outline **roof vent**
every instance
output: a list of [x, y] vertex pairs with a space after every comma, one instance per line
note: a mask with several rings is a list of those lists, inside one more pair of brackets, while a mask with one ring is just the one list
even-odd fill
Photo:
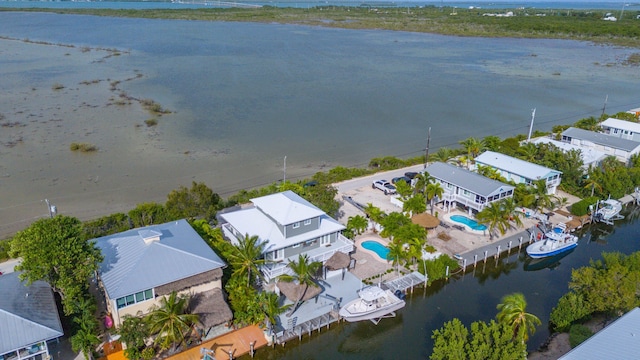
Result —
[[153, 230], [141, 230], [137, 232], [147, 245], [148, 244], [154, 241], [159, 241], [162, 234], [161, 232]]

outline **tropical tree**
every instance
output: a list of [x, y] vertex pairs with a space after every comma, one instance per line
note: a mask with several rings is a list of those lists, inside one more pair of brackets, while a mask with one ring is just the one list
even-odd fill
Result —
[[403, 214], [398, 212], [392, 212], [385, 217], [381, 220], [380, 225], [384, 228], [379, 235], [386, 237], [393, 238], [398, 230], [404, 226], [411, 224], [411, 220]]
[[495, 168], [490, 166], [486, 166], [478, 165], [477, 170], [479, 174], [491, 179], [499, 181], [506, 182], [506, 180], [501, 174], [499, 170]]
[[434, 153], [430, 156], [430, 160], [432, 161], [436, 161], [445, 163], [449, 162], [449, 160], [455, 156], [454, 152], [450, 149], [446, 147], [441, 147]]
[[15, 258], [22, 257], [22, 262], [16, 266], [16, 270], [21, 271], [20, 278], [30, 284], [38, 280], [42, 280], [48, 283], [51, 287], [61, 298], [65, 314], [69, 315], [74, 312], [74, 303], [80, 300], [88, 290], [88, 281], [98, 269], [98, 265], [103, 259], [100, 250], [91, 242], [84, 239], [81, 222], [77, 218], [59, 215], [52, 218], [42, 219], [35, 222], [27, 228], [17, 233], [11, 241], [9, 254]]
[[86, 360], [92, 360], [94, 351], [96, 346], [102, 342], [97, 336], [98, 330], [98, 323], [95, 318], [91, 319], [93, 321], [83, 321], [79, 318], [76, 318], [75, 321], [78, 326], [73, 336], [71, 336], [70, 341], [73, 351], [78, 352], [82, 351]]
[[518, 148], [518, 155], [524, 160], [530, 162], [535, 162], [536, 158], [538, 154], [538, 148], [534, 143], [528, 142]]
[[545, 209], [551, 209], [554, 207], [554, 203], [555, 197], [547, 193], [546, 181], [545, 179], [541, 179], [534, 182], [533, 186], [530, 186], [530, 192], [529, 196], [534, 199], [533, 203], [537, 212], [541, 212]]
[[487, 226], [489, 230], [490, 239], [493, 239], [493, 236], [497, 230], [501, 235], [505, 234], [510, 225], [509, 218], [506, 214], [501, 202], [491, 202], [482, 210], [476, 214], [476, 218], [478, 222]]
[[160, 349], [165, 350], [178, 347], [184, 343], [193, 326], [198, 320], [197, 314], [188, 314], [188, 307], [189, 297], [185, 296], [180, 296], [174, 291], [167, 297], [160, 298], [160, 306], [154, 305], [151, 311], [147, 316], [150, 333], [156, 336], [154, 342]]
[[379, 224], [381, 220], [384, 216], [384, 212], [379, 208], [375, 206], [371, 203], [367, 203], [367, 205], [364, 210], [365, 213], [371, 221], [375, 224]]
[[603, 192], [603, 188], [600, 181], [600, 171], [596, 168], [590, 166], [588, 170], [586, 178], [584, 181], [584, 189], [591, 189], [591, 197], [595, 196], [594, 195], [595, 189], [598, 189], [599, 194]]
[[433, 215], [434, 211], [434, 201], [436, 197], [441, 198], [442, 198], [444, 191], [444, 190], [440, 182], [432, 182], [427, 185], [426, 190], [426, 196], [430, 204], [431, 215]]
[[397, 181], [395, 184], [397, 194], [398, 194], [403, 201], [405, 201], [410, 197], [413, 192], [413, 189], [410, 184], [409, 185], [406, 181], [400, 180], [402, 181]]
[[198, 183], [193, 181], [190, 189], [182, 186], [178, 189], [171, 191], [168, 196], [165, 205], [166, 210], [171, 218], [176, 219], [188, 218], [192, 219], [200, 217], [204, 218], [209, 221], [214, 220], [217, 209], [221, 207], [222, 202], [220, 196], [202, 182]]
[[258, 303], [260, 304], [262, 312], [264, 316], [263, 321], [273, 335], [275, 330], [275, 326], [277, 323], [277, 317], [291, 307], [291, 304], [283, 305], [280, 304], [278, 295], [272, 292], [266, 292], [264, 291], [258, 294]]
[[292, 307], [290, 314], [296, 311], [299, 304], [301, 302], [310, 286], [318, 286], [315, 282], [315, 276], [322, 265], [322, 263], [318, 261], [311, 262], [307, 254], [300, 254], [297, 261], [290, 261], [287, 265], [294, 274], [285, 274], [280, 276], [279, 279], [286, 282], [294, 282], [304, 287], [304, 289]]
[[354, 216], [350, 216], [348, 219], [346, 227], [354, 231], [356, 235], [359, 235], [363, 233], [367, 229], [368, 223], [367, 219], [364, 216], [358, 215]]
[[417, 214], [422, 213], [426, 211], [426, 199], [422, 193], [416, 193], [411, 197], [405, 201], [404, 200], [403, 207], [403, 212], [407, 214], [411, 213], [412, 214]]
[[482, 139], [482, 143], [483, 147], [487, 150], [496, 152], [500, 151], [501, 147], [502, 140], [497, 136], [492, 135], [486, 137]]
[[142, 352], [146, 345], [145, 340], [151, 336], [148, 328], [148, 324], [142, 316], [140, 311], [137, 316], [127, 315], [124, 316], [121, 326], [115, 330], [120, 336], [120, 341], [127, 345], [124, 351], [125, 356], [129, 359], [140, 359], [142, 356]]
[[405, 244], [399, 241], [391, 241], [387, 247], [389, 250], [387, 257], [387, 261], [390, 261], [393, 267], [394, 267], [397, 275], [399, 271], [399, 265], [403, 263], [406, 259], [407, 255]]
[[417, 259], [422, 259], [423, 251], [425, 247], [426, 243], [426, 238], [422, 237], [414, 237], [407, 242], [408, 246], [408, 250], [407, 254], [412, 260], [415, 267]]
[[414, 178], [415, 182], [414, 187], [414, 193], [423, 193], [423, 195], [426, 191], [426, 186], [430, 183], [431, 179], [430, 175], [426, 172], [424, 173], [420, 173]]
[[501, 323], [510, 325], [513, 331], [513, 337], [521, 340], [523, 343], [527, 341], [529, 334], [533, 334], [535, 331], [537, 326], [541, 324], [540, 319], [534, 315], [526, 312], [527, 303], [523, 294], [521, 293], [514, 293], [506, 295], [502, 298], [501, 303], [496, 306], [499, 311], [497, 315], [497, 320]]
[[469, 166], [472, 161], [484, 150], [484, 147], [482, 141], [478, 139], [473, 137], [468, 138], [459, 142], [463, 147], [464, 150], [467, 155], [467, 166]]
[[522, 219], [523, 213], [517, 210], [517, 206], [515, 200], [512, 198], [507, 198], [500, 201], [500, 204], [505, 215], [508, 219], [509, 223], [513, 223], [511, 227], [516, 228], [523, 226]]
[[128, 215], [135, 227], [142, 227], [162, 223], [173, 220], [170, 216], [166, 209], [162, 204], [154, 203], [143, 203], [138, 205], [133, 210], [129, 211]]
[[255, 277], [260, 277], [261, 273], [259, 267], [263, 265], [267, 262], [262, 256], [266, 243], [258, 243], [259, 239], [258, 235], [250, 236], [247, 233], [245, 236], [238, 239], [238, 243], [234, 245], [229, 254], [227, 254], [227, 259], [232, 267], [232, 274], [235, 276], [246, 276], [247, 282], [247, 286], [251, 286]]

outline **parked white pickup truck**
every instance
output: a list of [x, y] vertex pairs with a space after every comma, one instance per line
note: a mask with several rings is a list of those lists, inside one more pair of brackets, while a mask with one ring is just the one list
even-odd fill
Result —
[[378, 189], [384, 192], [385, 195], [391, 194], [395, 194], [396, 192], [396, 187], [392, 184], [390, 183], [386, 180], [378, 180], [373, 182], [372, 187], [374, 189]]

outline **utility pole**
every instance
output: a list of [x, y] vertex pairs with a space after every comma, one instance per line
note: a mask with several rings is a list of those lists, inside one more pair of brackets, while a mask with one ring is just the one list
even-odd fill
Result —
[[45, 198], [45, 202], [47, 206], [49, 214], [49, 217], [52, 218], [56, 215], [57, 211], [56, 206], [54, 205], [52, 206], [47, 198], [46, 200]]
[[608, 99], [608, 93], [605, 98], [605, 102], [604, 103], [602, 112], [602, 116], [604, 116], [605, 112]]
[[535, 117], [536, 108], [535, 108], [533, 109], [532, 110], [532, 116], [529, 131], [527, 141], [528, 143], [530, 140], [532, 135], [532, 131]]
[[283, 183], [287, 182], [286, 181], [286, 160], [287, 156], [285, 154], [284, 158], [283, 177]]
[[424, 168], [426, 169], [428, 161], [429, 151], [430, 139], [431, 127], [428, 128], [428, 132], [427, 145], [425, 151], [425, 159]]

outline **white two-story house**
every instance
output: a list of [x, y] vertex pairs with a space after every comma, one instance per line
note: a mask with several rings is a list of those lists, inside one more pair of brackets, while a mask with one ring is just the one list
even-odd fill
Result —
[[623, 120], [613, 118], [609, 118], [599, 124], [602, 128], [602, 132], [609, 135], [621, 138], [635, 141], [640, 142], [640, 123]]
[[517, 184], [521, 183], [532, 186], [536, 181], [543, 180], [546, 182], [547, 194], [554, 195], [561, 181], [562, 172], [542, 166], [496, 152], [490, 151], [486, 151], [474, 159], [477, 166], [487, 166], [498, 171], [501, 176], [508, 181], [512, 181]]
[[513, 196], [514, 186], [490, 179], [479, 174], [450, 164], [440, 162], [436, 162], [428, 166], [425, 170], [435, 181], [439, 182], [444, 190], [443, 198], [439, 200], [444, 202], [446, 208], [450, 209], [457, 206], [462, 206], [470, 210], [480, 211], [489, 203]]
[[266, 281], [270, 281], [275, 278], [290, 271], [287, 265], [290, 261], [297, 261], [300, 254], [307, 254], [311, 261], [325, 262], [336, 252], [351, 253], [354, 248], [353, 242], [341, 234], [345, 227], [327, 214], [292, 191], [283, 192], [252, 199], [252, 204], [241, 209], [220, 214], [221, 227], [226, 238], [236, 245], [243, 236], [258, 236], [260, 243], [265, 243], [264, 256], [270, 262], [261, 268]]

